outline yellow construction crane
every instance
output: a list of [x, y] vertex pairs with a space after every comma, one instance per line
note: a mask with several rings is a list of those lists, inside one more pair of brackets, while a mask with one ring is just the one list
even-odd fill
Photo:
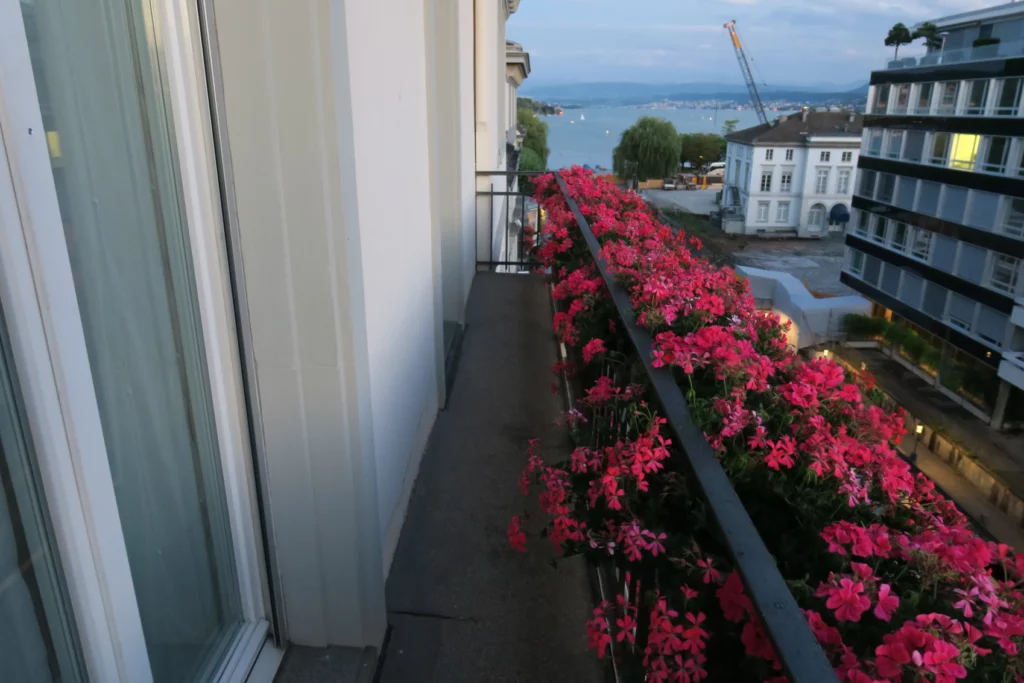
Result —
[[723, 25], [730, 34], [740, 67], [747, 86], [752, 104], [758, 116], [759, 120], [763, 125], [769, 122], [747, 59], [739, 37], [735, 27], [737, 21], [733, 20]]

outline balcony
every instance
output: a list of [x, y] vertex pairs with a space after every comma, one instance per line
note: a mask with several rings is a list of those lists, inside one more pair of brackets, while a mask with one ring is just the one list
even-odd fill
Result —
[[923, 67], [930, 67], [954, 65], [990, 60], [1024, 57], [1024, 40], [1001, 42], [997, 44], [949, 50], [941, 50], [918, 56], [911, 56], [894, 59], [887, 59], [883, 71], [899, 70]]
[[1009, 383], [1024, 391], [1024, 352], [1007, 352], [1003, 354], [999, 369], [999, 377]]

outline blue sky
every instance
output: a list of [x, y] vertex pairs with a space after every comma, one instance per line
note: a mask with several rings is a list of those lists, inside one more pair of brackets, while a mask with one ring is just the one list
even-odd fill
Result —
[[518, 12], [508, 20], [508, 38], [522, 43], [531, 55], [532, 74], [527, 84], [603, 81], [663, 82], [741, 82], [740, 72], [722, 23], [734, 18], [758, 80], [772, 85], [865, 84], [872, 69], [879, 68], [893, 51], [882, 44], [890, 26], [899, 21], [908, 24], [1001, 3], [997, 0], [521, 0]]

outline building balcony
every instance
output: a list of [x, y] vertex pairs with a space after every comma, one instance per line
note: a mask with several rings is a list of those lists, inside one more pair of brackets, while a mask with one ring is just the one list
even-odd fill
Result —
[[1005, 381], [1024, 391], [1024, 352], [1008, 352], [1003, 354], [1002, 361], [999, 368], [999, 377]]
[[894, 59], [887, 59], [884, 67], [879, 71], [888, 71], [930, 67], [951, 66], [984, 61], [1024, 57], [1024, 41], [1016, 40], [989, 45], [956, 49], [934, 51], [924, 55], [902, 57]]

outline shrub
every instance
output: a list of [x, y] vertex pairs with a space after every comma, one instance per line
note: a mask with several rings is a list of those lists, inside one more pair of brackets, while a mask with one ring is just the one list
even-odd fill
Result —
[[844, 322], [847, 333], [853, 335], [861, 337], [874, 337], [882, 335], [890, 323], [883, 318], [857, 314], [849, 314], [844, 317]]
[[[576, 168], [561, 174], [601, 245], [601, 255], [630, 297], [636, 322], [654, 337], [653, 363], [671, 368], [688, 401], [693, 420], [704, 433], [843, 683], [990, 681], [1022, 680], [1024, 631], [1023, 563], [1009, 548], [979, 539], [962, 514], [922, 475], [914, 476], [893, 447], [905, 433], [902, 416], [864, 403], [862, 392], [838, 364], [824, 357], [803, 364], [786, 345], [785, 328], [774, 314], [756, 311], [746, 281], [691, 254], [700, 242], [660, 225], [640, 199]], [[583, 398], [564, 417], [576, 435], [576, 448], [566, 460], [551, 465], [541, 455], [542, 444], [532, 441], [520, 485], [526, 492], [539, 487], [538, 500], [547, 520], [543, 534], [561, 552], [615, 565], [631, 588], [598, 606], [586, 627], [589, 643], [603, 658], [615, 642], [617, 671], [628, 681], [784, 681], [777, 658], [701, 498], [695, 494], [681, 454], [666, 433], [663, 417], [649, 401], [646, 377], [572, 215], [551, 174], [537, 180], [537, 198], [549, 215], [536, 255], [552, 274], [555, 334], [572, 353], [572, 361], [555, 368], [576, 378]], [[512, 547], [525, 551], [529, 537], [518, 515], [507, 529]]]

